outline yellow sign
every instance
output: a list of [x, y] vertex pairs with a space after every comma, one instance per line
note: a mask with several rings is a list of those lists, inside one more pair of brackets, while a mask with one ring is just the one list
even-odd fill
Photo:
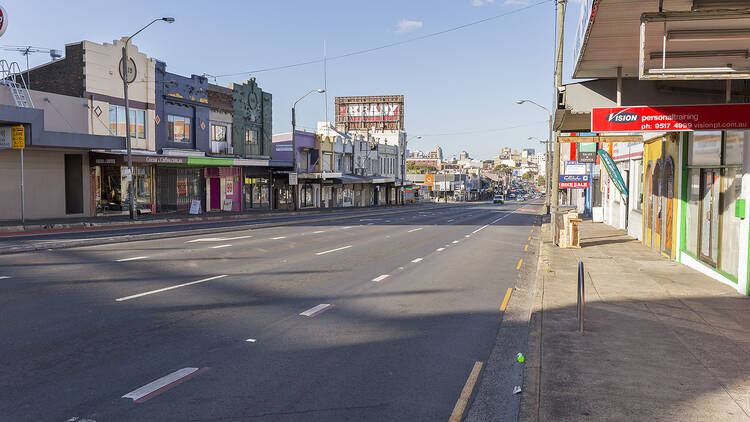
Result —
[[25, 133], [24, 126], [12, 126], [12, 149], [23, 149], [25, 146]]

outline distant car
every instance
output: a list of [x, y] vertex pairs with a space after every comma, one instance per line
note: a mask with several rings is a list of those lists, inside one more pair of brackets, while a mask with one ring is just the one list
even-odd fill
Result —
[[494, 195], [493, 200], [493, 204], [498, 204], [496, 203], [504, 204], [504, 196], [501, 194], [497, 194], [499, 195]]

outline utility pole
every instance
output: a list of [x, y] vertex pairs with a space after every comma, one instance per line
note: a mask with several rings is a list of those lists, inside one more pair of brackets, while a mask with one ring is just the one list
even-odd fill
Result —
[[[562, 85], [563, 57], [565, 11], [567, 0], [557, 0], [557, 7], [556, 49], [556, 57], [554, 77], [555, 88], [554, 93], [554, 110], [557, 110], [560, 89]], [[554, 142], [553, 163], [551, 202], [550, 212], [553, 243], [557, 240], [557, 232], [556, 215], [558, 211], [559, 197], [560, 151], [560, 144], [554, 127], [551, 134], [550, 142]]]

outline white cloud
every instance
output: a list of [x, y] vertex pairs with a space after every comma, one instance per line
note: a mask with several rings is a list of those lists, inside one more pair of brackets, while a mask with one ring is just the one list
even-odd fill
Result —
[[423, 23], [424, 22], [420, 21], [401, 19], [397, 24], [395, 33], [405, 33], [410, 31], [419, 29], [423, 27]]
[[476, 7], [480, 7], [486, 4], [489, 4], [494, 3], [494, 0], [472, 0], [471, 4]]

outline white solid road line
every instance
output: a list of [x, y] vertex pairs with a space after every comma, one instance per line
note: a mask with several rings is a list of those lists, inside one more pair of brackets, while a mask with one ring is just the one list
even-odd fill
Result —
[[375, 282], [380, 282], [388, 278], [391, 275], [385, 274], [383, 275], [381, 275], [373, 279], [371, 280]]
[[116, 260], [116, 262], [125, 262], [139, 260], [149, 258], [146, 256], [135, 256], [137, 257], [125, 258]]
[[186, 243], [207, 242], [214, 242], [227, 241], [243, 239], [252, 238], [252, 236], [250, 235], [242, 235], [244, 236], [239, 236], [227, 238], [223, 238], [219, 237], [215, 238], [204, 238], [196, 239], [185, 242]]
[[219, 275], [217, 276], [211, 277], [191, 282], [181, 284], [164, 288], [146, 292], [124, 297], [115, 299], [119, 302], [137, 298], [149, 295], [171, 290], [187, 286], [201, 283], [222, 278], [227, 277], [227, 275]]
[[414, 232], [424, 229], [420, 227], [420, 228], [413, 229], [408, 231], [408, 233]]
[[225, 241], [237, 240], [242, 239], [252, 238], [252, 236], [250, 235], [242, 235], [244, 236], [239, 236], [222, 239]]
[[287, 237], [283, 236], [278, 236], [280, 237], [274, 237], [269, 240], [277, 240], [284, 239]]
[[323, 230], [318, 230], [320, 231], [316, 231], [312, 232], [314, 234], [318, 234], [326, 232]]
[[352, 245], [348, 245], [346, 246], [334, 249], [316, 253], [316, 255], [323, 255], [334, 252], [350, 248], [352, 247]]
[[0, 279], [8, 279], [12, 277], [9, 276], [0, 276]]
[[422, 261], [424, 259], [422, 258], [418, 258], [414, 259], [410, 262], [414, 263], [418, 263]]
[[129, 398], [134, 401], [138, 401], [149, 395], [178, 381], [194, 373], [200, 369], [198, 368], [183, 368], [176, 371], [149, 383], [137, 389], [126, 394], [121, 398]]
[[222, 244], [224, 245], [220, 245], [212, 246], [211, 249], [217, 249], [229, 247], [233, 246], [230, 244]]
[[333, 305], [331, 304], [320, 304], [303, 312], [299, 314], [300, 316], [313, 317], [333, 307]]
[[347, 227], [343, 227], [343, 229], [349, 229], [354, 227], [352, 226], [345, 226]]

